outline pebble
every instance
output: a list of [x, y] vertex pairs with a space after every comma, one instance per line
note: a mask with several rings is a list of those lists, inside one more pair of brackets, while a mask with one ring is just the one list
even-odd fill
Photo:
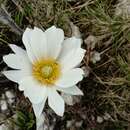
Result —
[[76, 128], [77, 127], [81, 127], [83, 123], [82, 119], [81, 121], [75, 123]]
[[5, 100], [1, 100], [0, 102], [1, 110], [3, 111], [7, 110], [8, 106], [7, 108], [7, 104]]
[[99, 52], [95, 51], [91, 53], [91, 59], [90, 60], [94, 63], [95, 63], [101, 60], [101, 57]]
[[15, 95], [10, 91], [6, 91], [5, 94], [8, 99], [8, 102], [11, 106], [12, 102], [13, 104], [15, 100]]
[[0, 125], [0, 130], [8, 130], [8, 128], [5, 124], [1, 124], [3, 125]]
[[15, 99], [14, 98], [12, 99], [8, 99], [8, 102], [10, 105], [14, 103]]
[[85, 114], [83, 114], [81, 115], [82, 119], [85, 119], [83, 120], [87, 119], [87, 116]]
[[106, 120], [109, 120], [111, 118], [110, 114], [106, 113], [105, 113], [103, 117], [105, 121]]
[[10, 91], [6, 91], [5, 93], [6, 97], [10, 99], [11, 98], [15, 98], [15, 95]]
[[95, 118], [92, 114], [91, 117], [92, 121], [95, 121]]
[[73, 125], [74, 121], [75, 120], [70, 120], [68, 121], [67, 122], [66, 127], [69, 128]]
[[102, 123], [103, 122], [103, 118], [101, 116], [97, 116], [97, 121], [98, 123]]

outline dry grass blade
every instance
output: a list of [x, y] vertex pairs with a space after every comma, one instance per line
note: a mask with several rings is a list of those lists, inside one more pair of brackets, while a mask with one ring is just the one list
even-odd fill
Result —
[[18, 26], [13, 20], [10, 16], [6, 9], [5, 8], [3, 4], [1, 4], [0, 11], [0, 22], [2, 22], [4, 24], [8, 25], [11, 29], [12, 31], [19, 35], [22, 35], [23, 31], [22, 29], [18, 27]]

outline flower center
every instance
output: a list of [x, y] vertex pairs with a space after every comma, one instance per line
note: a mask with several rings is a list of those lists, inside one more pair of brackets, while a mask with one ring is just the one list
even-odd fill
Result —
[[61, 73], [60, 68], [60, 66], [58, 62], [53, 59], [43, 59], [38, 61], [33, 64], [33, 71], [32, 71], [34, 78], [40, 82], [41, 83], [48, 86], [54, 85], [56, 81], [59, 77]]
[[49, 78], [52, 74], [53, 72], [53, 68], [52, 67], [47, 65], [48, 66], [44, 66], [41, 71], [42, 71], [43, 77]]

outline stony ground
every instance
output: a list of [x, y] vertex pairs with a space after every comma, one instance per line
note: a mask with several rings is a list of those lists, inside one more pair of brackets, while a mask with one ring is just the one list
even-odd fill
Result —
[[[80, 97], [75, 96], [71, 98], [66, 95], [62, 95], [69, 105], [66, 105], [66, 110], [65, 115], [61, 118], [56, 115], [48, 106], [47, 103], [44, 110], [43, 115], [45, 122], [42, 129], [45, 130], [130, 130], [130, 43], [130, 0], [36, 0], [0, 0], [0, 71], [9, 69], [2, 59], [2, 56], [11, 52], [10, 48], [7, 46], [10, 44], [15, 44], [21, 47], [23, 47], [21, 39], [22, 34], [26, 27], [30, 27], [37, 26], [43, 29], [45, 29], [53, 25], [62, 28], [65, 32], [65, 36], [68, 37], [75, 36], [83, 39], [82, 46], [87, 51], [83, 61], [80, 66], [85, 70], [85, 78], [78, 85], [84, 93], [84, 96]], [[0, 130], [35, 130], [35, 117], [29, 100], [24, 97], [22, 92], [19, 91], [16, 84], [10, 81], [0, 74]]]

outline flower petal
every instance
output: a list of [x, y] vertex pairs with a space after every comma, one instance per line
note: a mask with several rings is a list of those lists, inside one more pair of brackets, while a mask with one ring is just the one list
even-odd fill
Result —
[[25, 76], [24, 73], [23, 74], [21, 70], [10, 70], [8, 71], [4, 71], [2, 72], [6, 77], [12, 81], [17, 82], [17, 83]]
[[[30, 76], [30, 73], [26, 71], [18, 70], [11, 70], [7, 71], [3, 71], [2, 73], [10, 80], [14, 82], [20, 83], [19, 82], [25, 77]], [[19, 90], [23, 91], [24, 90], [24, 86], [19, 86]]]
[[62, 116], [63, 116], [64, 111], [65, 107], [64, 101], [60, 95], [58, 94], [54, 88], [50, 88], [48, 98], [48, 103], [50, 107], [54, 110], [57, 115]]
[[45, 105], [45, 103], [47, 99], [47, 95], [43, 95], [44, 97], [43, 101], [37, 104], [32, 104], [33, 108], [36, 118], [41, 116], [43, 109]]
[[40, 58], [46, 57], [47, 53], [47, 46], [46, 37], [45, 33], [40, 29], [35, 27], [34, 28], [33, 30], [28, 28], [26, 29], [23, 35], [22, 39], [24, 44], [27, 51], [27, 53], [31, 61], [34, 62], [37, 60], [42, 59]]
[[68, 38], [64, 40], [62, 47], [61, 53], [60, 54], [59, 59], [66, 56], [66, 55], [74, 49], [80, 48], [81, 46], [81, 41], [82, 43], [81, 39], [74, 37], [70, 37], [72, 38]]
[[14, 44], [11, 44], [9, 45], [12, 50], [18, 55], [24, 55], [25, 56], [26, 55], [27, 57], [26, 52], [26, 51], [20, 47], [19, 47]]
[[64, 33], [62, 29], [57, 28], [54, 26], [51, 27], [45, 31], [47, 39], [48, 51], [47, 49], [48, 53], [48, 56], [53, 58], [57, 58], [59, 54], [61, 49], [61, 45], [64, 39]]
[[[20, 47], [17, 46], [13, 44], [11, 44], [9, 45], [12, 50], [13, 50], [15, 54], [18, 58], [19, 60], [20, 58], [20, 62], [19, 62], [21, 66], [20, 68], [24, 70], [22, 71], [30, 71], [31, 73], [31, 67], [32, 69], [31, 65], [32, 66], [28, 58], [26, 51]], [[18, 61], [17, 60], [17, 62], [18, 62]]]
[[46, 116], [45, 118], [45, 114], [46, 113], [42, 114], [38, 117], [36, 117], [36, 130], [43, 130], [43, 129], [45, 122]]
[[75, 67], [80, 64], [80, 63], [82, 60], [84, 56], [86, 51], [84, 49], [80, 48], [75, 48], [77, 49], [68, 50], [70, 51], [66, 52], [66, 55], [61, 55], [63, 56], [58, 59], [61, 64], [64, 71], [64, 72]]
[[31, 36], [30, 35], [32, 31], [32, 29], [26, 28], [25, 32], [23, 34], [22, 39], [23, 43], [25, 46], [28, 56], [31, 61], [32, 62], [36, 60], [36, 58], [32, 51], [32, 49], [30, 43], [30, 38]]
[[48, 94], [47, 93], [47, 91], [46, 86], [41, 85], [40, 83], [36, 81], [33, 77], [29, 76], [27, 77], [26, 77], [21, 81], [20, 81], [19, 85], [20, 83], [20, 88], [24, 88], [24, 95], [29, 98], [29, 99], [32, 103], [37, 104], [43, 101], [44, 99], [44, 95]]
[[21, 64], [21, 58], [20, 58], [14, 54], [10, 54], [3, 56], [3, 59], [6, 64], [10, 67], [16, 69], [21, 69], [22, 65]]
[[62, 88], [63, 87], [64, 88], [71, 87], [76, 84], [83, 79], [83, 74], [84, 74], [83, 70], [79, 68], [74, 68], [76, 69], [72, 69], [66, 72], [64, 72], [60, 79], [56, 82], [56, 86], [58, 86]]
[[36, 27], [34, 27], [34, 29], [31, 34], [30, 43], [32, 46], [31, 46], [35, 55], [37, 59], [40, 59], [44, 57], [44, 59], [47, 55], [47, 42], [45, 33], [40, 29]]
[[66, 93], [72, 95], [83, 95], [83, 93], [76, 85], [68, 88], [57, 87], [57, 90], [62, 91], [64, 93]]

